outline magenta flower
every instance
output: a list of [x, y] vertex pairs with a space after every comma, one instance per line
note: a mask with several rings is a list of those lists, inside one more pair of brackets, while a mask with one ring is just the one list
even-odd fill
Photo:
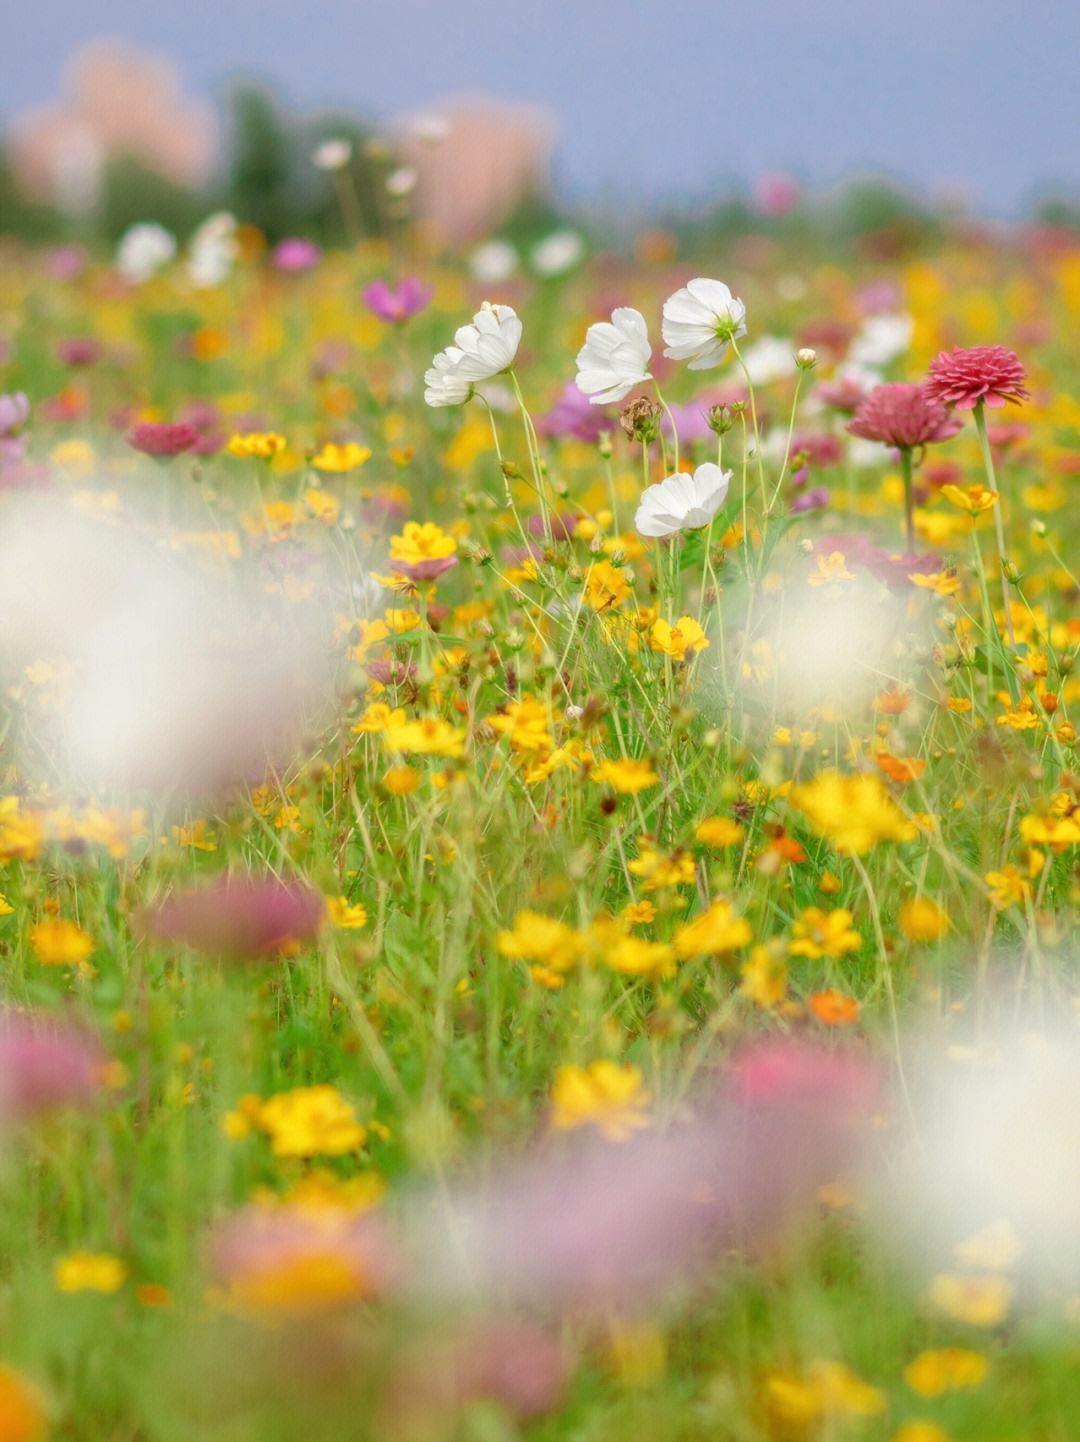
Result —
[[831, 500], [829, 488], [822, 486], [808, 488], [800, 494], [792, 501], [789, 509], [791, 514], [799, 514], [827, 508]]
[[931, 364], [925, 386], [929, 397], [960, 410], [972, 410], [981, 402], [991, 409], [1001, 408], [1007, 401], [1018, 402], [1028, 397], [1023, 366], [1016, 354], [1004, 346], [995, 345], [969, 348], [956, 347], [950, 352], [941, 352]]
[[19, 1012], [8, 1012], [0, 1017], [0, 1122], [18, 1122], [60, 1107], [83, 1107], [89, 1105], [102, 1083], [103, 1056], [99, 1046], [89, 1034], [70, 1026], [60, 1026]]
[[143, 422], [136, 425], [127, 437], [128, 443], [135, 449], [147, 455], [157, 458], [173, 457], [195, 448], [199, 440], [199, 434], [192, 425], [186, 422], [172, 423]]
[[433, 294], [433, 288], [416, 277], [409, 276], [403, 278], [395, 289], [380, 279], [369, 284], [362, 293], [362, 298], [368, 309], [380, 319], [389, 324], [400, 324], [423, 311], [430, 301]]
[[96, 339], [85, 337], [76, 337], [61, 341], [57, 347], [57, 357], [64, 364], [74, 368], [92, 365], [99, 359], [102, 353], [102, 347]]
[[30, 411], [29, 402], [24, 392], [0, 395], [0, 437], [10, 437], [28, 421]]
[[586, 442], [595, 443], [603, 433], [613, 431], [618, 423], [603, 407], [592, 405], [588, 397], [582, 393], [574, 382], [568, 382], [552, 408], [538, 419], [538, 428], [542, 434], [552, 437], [572, 437]]
[[957, 434], [962, 427], [962, 421], [949, 413], [944, 404], [930, 396], [925, 385], [891, 383], [876, 386], [860, 403], [846, 429], [853, 435], [901, 449], [908, 449], [946, 440]]
[[284, 882], [273, 877], [226, 876], [198, 888], [171, 896], [141, 917], [144, 929], [157, 939], [185, 945], [203, 953], [238, 958], [255, 958], [273, 953], [288, 941], [306, 941], [316, 935], [324, 919], [325, 907], [321, 895], [301, 882]]
[[271, 261], [277, 269], [285, 273], [300, 273], [315, 268], [321, 259], [322, 253], [320, 247], [307, 238], [292, 237], [281, 241], [272, 252]]

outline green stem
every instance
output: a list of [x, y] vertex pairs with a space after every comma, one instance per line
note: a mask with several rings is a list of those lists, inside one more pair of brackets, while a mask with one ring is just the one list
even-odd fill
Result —
[[1010, 649], [1014, 649], [1016, 644], [1011, 612], [1010, 587], [1006, 568], [1005, 545], [1003, 518], [993, 459], [987, 435], [983, 400], [978, 400], [973, 414], [989, 488], [995, 492], [995, 499], [993, 508], [999, 564], [1007, 632]]

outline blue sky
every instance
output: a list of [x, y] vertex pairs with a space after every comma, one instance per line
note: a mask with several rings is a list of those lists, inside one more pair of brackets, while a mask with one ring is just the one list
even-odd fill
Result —
[[591, 0], [183, 0], [32, 0], [5, 29], [0, 74], [0, 115], [56, 94], [65, 56], [83, 40], [109, 34], [167, 52], [179, 63], [189, 90], [213, 94], [235, 73], [270, 77], [296, 105], [344, 104], [376, 116], [425, 105], [449, 93], [478, 90], [548, 105], [560, 119], [557, 173], [566, 193], [639, 198], [703, 195], [719, 181], [743, 179], [765, 170], [789, 169], [814, 184], [827, 184], [852, 172], [877, 168], [930, 189], [957, 188], [979, 207], [1007, 214], [1049, 184], [1080, 194], [1080, 5], [1074, 0]]

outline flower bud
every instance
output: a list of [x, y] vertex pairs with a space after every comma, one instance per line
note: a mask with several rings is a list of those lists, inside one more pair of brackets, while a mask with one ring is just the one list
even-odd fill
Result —
[[661, 408], [658, 403], [646, 397], [639, 397], [628, 404], [620, 414], [620, 424], [625, 434], [631, 439], [647, 445], [658, 436]]
[[707, 423], [712, 431], [718, 436], [722, 436], [732, 429], [735, 423], [735, 416], [731, 406], [724, 404], [717, 404], [710, 407], [706, 414]]
[[807, 347], [803, 347], [798, 350], [795, 355], [795, 360], [798, 367], [802, 370], [810, 370], [817, 364], [817, 353], [813, 348]]

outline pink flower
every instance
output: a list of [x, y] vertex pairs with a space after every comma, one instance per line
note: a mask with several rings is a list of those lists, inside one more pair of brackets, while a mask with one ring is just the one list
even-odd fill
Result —
[[158, 939], [186, 945], [206, 954], [256, 958], [275, 952], [287, 941], [307, 941], [319, 931], [324, 915], [324, 903], [319, 893], [299, 882], [283, 882], [275, 878], [225, 876], [201, 887], [173, 895], [142, 917], [145, 930]]
[[101, 1085], [103, 1057], [97, 1044], [88, 1034], [69, 1026], [64, 1027], [17, 1012], [8, 1012], [0, 1017], [0, 1121], [21, 1121], [43, 1112], [66, 1106], [87, 1106]]
[[62, 363], [71, 367], [78, 367], [91, 365], [99, 359], [102, 353], [102, 348], [99, 342], [92, 338], [76, 337], [61, 341], [57, 347], [57, 357]]
[[287, 273], [297, 273], [313, 269], [319, 262], [322, 255], [320, 247], [307, 238], [289, 238], [280, 242], [272, 253], [272, 262], [278, 270]]
[[1028, 396], [1023, 366], [1015, 353], [1002, 345], [956, 348], [949, 352], [941, 352], [931, 364], [925, 385], [928, 397], [960, 410], [972, 410], [981, 402], [991, 409], [1001, 408], [1007, 401], [1019, 402]]
[[143, 422], [135, 426], [127, 437], [128, 443], [135, 449], [155, 458], [172, 457], [195, 448], [199, 440], [199, 435], [193, 426], [187, 422], [171, 423]]
[[926, 386], [912, 384], [891, 383], [877, 386], [862, 400], [847, 428], [850, 433], [861, 438], [905, 449], [945, 440], [956, 434], [961, 428], [963, 422], [949, 414], [944, 404], [929, 395]]
[[28, 400], [24, 392], [0, 395], [0, 438], [12, 435], [28, 421], [30, 409]]
[[395, 290], [382, 280], [377, 280], [368, 285], [363, 292], [362, 297], [365, 304], [378, 318], [389, 324], [400, 324], [422, 311], [428, 305], [433, 293], [433, 288], [415, 277], [403, 277]]

